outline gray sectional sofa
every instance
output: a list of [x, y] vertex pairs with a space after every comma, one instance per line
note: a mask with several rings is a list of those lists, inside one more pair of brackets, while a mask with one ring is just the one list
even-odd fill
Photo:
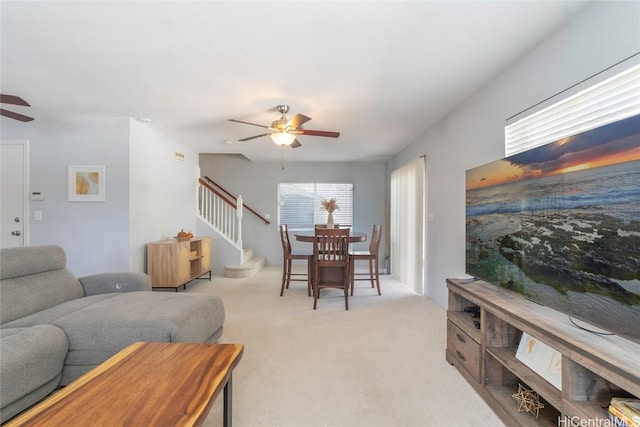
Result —
[[0, 249], [0, 422], [4, 422], [45, 397], [60, 386], [64, 386], [134, 342], [216, 342], [222, 334], [225, 312], [222, 300], [215, 295], [166, 292], [152, 292], [150, 278], [144, 273], [106, 273], [77, 279], [66, 267], [66, 256], [64, 250], [57, 246]]

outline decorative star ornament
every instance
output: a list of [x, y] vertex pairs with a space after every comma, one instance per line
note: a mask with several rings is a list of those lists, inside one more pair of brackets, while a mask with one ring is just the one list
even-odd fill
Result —
[[518, 411], [520, 412], [525, 411], [536, 415], [536, 418], [538, 418], [540, 409], [544, 408], [544, 404], [540, 402], [538, 393], [532, 390], [527, 389], [520, 384], [518, 386], [518, 392], [513, 394], [512, 396], [518, 403]]

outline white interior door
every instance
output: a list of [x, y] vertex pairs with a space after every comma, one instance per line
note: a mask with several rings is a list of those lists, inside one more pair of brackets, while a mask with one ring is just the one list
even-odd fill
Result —
[[0, 232], [0, 247], [4, 248], [28, 245], [27, 183], [28, 153], [28, 141], [0, 141], [0, 209], [1, 213]]

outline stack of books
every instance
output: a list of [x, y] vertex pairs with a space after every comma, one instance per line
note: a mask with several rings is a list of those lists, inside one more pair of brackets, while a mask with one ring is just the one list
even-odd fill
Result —
[[609, 414], [614, 426], [623, 427], [640, 427], [640, 399], [630, 398], [623, 398], [613, 397], [609, 406]]

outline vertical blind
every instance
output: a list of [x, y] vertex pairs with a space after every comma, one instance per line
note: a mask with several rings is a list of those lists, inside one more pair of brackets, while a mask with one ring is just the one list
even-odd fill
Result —
[[[539, 110], [521, 118], [526, 112], [508, 120], [505, 129], [505, 155], [508, 156], [570, 136], [639, 114], [640, 109], [640, 59], [637, 55], [622, 63], [617, 65], [548, 100], [544, 104], [553, 103], [547, 107], [541, 106]], [[575, 92], [571, 96], [566, 92]], [[627, 68], [621, 72], [620, 68]]]
[[339, 208], [333, 212], [333, 220], [335, 224], [342, 224], [351, 226], [353, 222], [353, 183], [324, 183], [302, 182], [283, 182], [278, 184], [278, 224], [287, 224], [290, 229], [304, 229], [313, 228], [314, 224], [326, 224], [328, 215], [327, 211], [321, 208], [321, 201], [335, 198]]
[[426, 266], [425, 262], [426, 254], [425, 242], [426, 232], [425, 214], [426, 186], [426, 163], [425, 156], [421, 156], [392, 172], [390, 185], [391, 197], [390, 223], [391, 265], [391, 271], [393, 278], [410, 286], [419, 294], [425, 294]]

